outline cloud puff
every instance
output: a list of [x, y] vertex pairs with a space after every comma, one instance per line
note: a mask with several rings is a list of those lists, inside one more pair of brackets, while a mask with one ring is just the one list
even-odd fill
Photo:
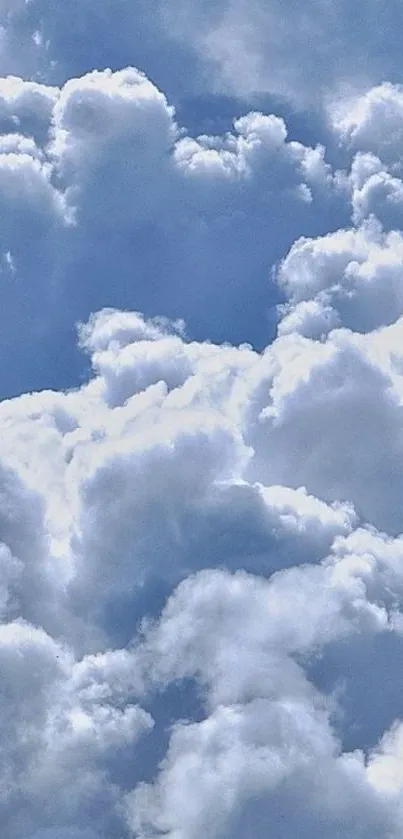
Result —
[[[14, 838], [52, 830], [71, 831], [77, 835], [99, 836], [116, 829], [117, 817], [114, 812], [118, 800], [113, 783], [105, 783], [105, 767], [109, 755], [132, 748], [138, 737], [152, 726], [152, 719], [137, 706], [126, 701], [123, 710], [116, 705], [116, 686], [105, 684], [103, 691], [91, 691], [91, 678], [86, 688], [80, 689], [76, 676], [77, 667], [71, 654], [43, 631], [20, 620], [2, 626], [0, 636], [0, 655], [4, 681], [0, 697], [5, 729], [2, 738], [2, 820], [9, 836]], [[86, 662], [79, 662], [79, 673], [83, 672]]]
[[403, 119], [403, 98], [401, 85], [386, 82], [358, 95], [342, 98], [330, 106], [329, 115], [332, 123], [342, 139], [354, 149], [379, 155], [388, 165], [399, 162], [401, 154], [401, 146]]
[[[352, 501], [363, 516], [378, 526], [396, 532], [401, 531], [400, 506], [393, 501], [399, 480], [400, 437], [400, 365], [398, 354], [390, 353], [390, 340], [401, 332], [401, 320], [371, 337], [361, 337], [342, 330], [331, 333], [329, 340], [321, 344], [302, 338], [297, 341], [287, 336], [266, 356], [267, 372], [258, 388], [260, 398], [266, 401], [251, 436], [247, 438], [253, 446], [260, 476], [264, 473], [266, 482], [306, 485], [308, 491], [330, 500], [342, 499]], [[252, 464], [249, 475], [256, 475], [256, 469]]]
[[279, 334], [283, 335], [297, 331], [308, 337], [318, 338], [338, 326], [344, 326], [359, 332], [366, 332], [395, 322], [402, 312], [403, 292], [401, 267], [402, 263], [402, 240], [400, 231], [385, 232], [375, 218], [371, 218], [359, 228], [342, 229], [315, 239], [302, 238], [296, 241], [279, 267], [278, 280], [289, 301], [280, 309], [283, 317], [279, 325]]

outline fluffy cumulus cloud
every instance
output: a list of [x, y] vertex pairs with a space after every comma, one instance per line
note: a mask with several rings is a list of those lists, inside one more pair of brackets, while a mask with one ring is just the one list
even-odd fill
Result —
[[[237, 347], [188, 340], [181, 325], [163, 318], [147, 321], [137, 313], [103, 310], [80, 328], [80, 344], [92, 356], [93, 374], [78, 390], [27, 395], [2, 403], [2, 580], [3, 713], [5, 717], [3, 818], [11, 837], [41, 836], [52, 830], [67, 836], [244, 836], [249, 834], [288, 837], [298, 828], [306, 835], [399, 836], [402, 828], [399, 661], [402, 653], [401, 480], [403, 449], [400, 431], [401, 321], [365, 334], [336, 328], [320, 341], [294, 332], [280, 337], [261, 354], [246, 345]], [[379, 679], [387, 679], [380, 697]]]
[[[0, 274], [2, 301], [0, 316], [0, 815], [6, 839], [264, 839], [341, 839], [400, 839], [403, 831], [403, 733], [401, 660], [403, 653], [403, 237], [403, 96], [396, 72], [399, 9], [364, 4], [352, 21], [347, 5], [272, 3], [151, 3], [72, 3], [32, 1], [0, 4]], [[320, 123], [296, 116], [253, 99], [256, 92], [286, 97], [301, 109], [315, 97], [324, 105]], [[203, 88], [209, 90], [210, 130], [187, 128], [185, 101]], [[220, 101], [233, 110], [227, 126], [213, 112]]]
[[[280, 258], [299, 232], [312, 235], [326, 231], [324, 220], [332, 210], [343, 215], [345, 199], [338, 191], [321, 142], [313, 146], [289, 139], [283, 118], [254, 110], [233, 121], [233, 129], [222, 135], [191, 136], [177, 121], [165, 95], [138, 69], [92, 71], [57, 88], [12, 77], [3, 78], [0, 93], [0, 173], [3, 199], [8, 207], [1, 233], [1, 269], [4, 283], [3, 328], [4, 341], [10, 341], [9, 326], [14, 319], [42, 347], [36, 384], [45, 385], [48, 354], [53, 353], [59, 368], [65, 367], [72, 339], [71, 324], [105, 305], [140, 308], [152, 317], [162, 312], [174, 319], [185, 315], [188, 325], [202, 337], [209, 331], [217, 339], [248, 339], [256, 322], [260, 344], [272, 330], [264, 313], [270, 306], [265, 297], [269, 265]], [[3, 374], [2, 391], [16, 392], [17, 371], [12, 382], [6, 370]], [[26, 382], [18, 386], [27, 389], [35, 373], [31, 362], [25, 358]], [[243, 289], [246, 276], [253, 292], [244, 304]], [[222, 319], [232, 322], [232, 331], [227, 335]], [[323, 218], [313, 208], [317, 199]], [[276, 232], [270, 220], [277, 220]]]

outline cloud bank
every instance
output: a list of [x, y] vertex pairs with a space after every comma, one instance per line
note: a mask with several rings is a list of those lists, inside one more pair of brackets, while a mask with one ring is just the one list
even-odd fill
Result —
[[[321, 341], [290, 331], [264, 350], [187, 341], [182, 326], [163, 319], [147, 321], [137, 313], [103, 310], [81, 328], [80, 342], [92, 356], [93, 376], [76, 391], [28, 394], [1, 404], [2, 444], [2, 708], [5, 719], [2, 816], [11, 837], [58, 835], [84, 837], [169, 835], [173, 837], [266, 835], [269, 824], [277, 836], [291, 836], [298, 824], [304, 835], [338, 836], [343, 826], [353, 836], [398, 836], [402, 828], [401, 796], [400, 661], [402, 622], [400, 468], [401, 319], [364, 334], [343, 327], [331, 330]], [[383, 694], [378, 691], [386, 667], [389, 674]]]
[[220, 90], [245, 99], [255, 94], [270, 94], [290, 101], [299, 108], [315, 107], [330, 95], [366, 89], [387, 79], [400, 81], [401, 65], [399, 34], [402, 22], [401, 4], [395, 0], [381, 8], [375, 0], [365, 0], [353, 9], [347, 0], [332, 3], [310, 0], [302, 6], [294, 0], [250, 0], [216, 0], [215, 4], [207, 0], [139, 0], [135, 5], [128, 0], [120, 0], [118, 7], [111, 1], [75, 0], [67, 6], [60, 0], [3, 0], [0, 9], [0, 72], [33, 77], [59, 84], [73, 75], [108, 66], [115, 68], [134, 63], [145, 68], [158, 84], [165, 83], [176, 97]]
[[[0, 319], [4, 363], [0, 409], [0, 702], [1, 716], [0, 816], [8, 839], [243, 839], [248, 836], [397, 839], [402, 835], [403, 744], [401, 657], [403, 649], [403, 434], [402, 168], [403, 96], [400, 85], [382, 83], [328, 104], [328, 132], [336, 149], [293, 139], [282, 116], [251, 109], [236, 117], [227, 133], [194, 135], [182, 126], [168, 97], [143, 72], [127, 69], [96, 70], [55, 82], [6, 77], [0, 83], [0, 190], [4, 219], [0, 233], [3, 304]], [[35, 35], [25, 61], [52, 50], [63, 29], [63, 10], [56, 4], [49, 21], [46, 4], [5, 5], [4, 43], [31, 17]], [[63, 365], [77, 320], [77, 348], [88, 367], [72, 388], [63, 386]], [[203, 20], [199, 38], [215, 44], [225, 17], [218, 8]], [[45, 357], [58, 384], [52, 389], [21, 387], [23, 377], [32, 382]], [[184, 32], [193, 26], [193, 4], [180, 20]], [[232, 4], [233, 26], [245, 10]], [[264, 34], [269, 13], [260, 9]], [[101, 6], [96, 24], [111, 10]], [[324, 6], [317, 27], [326, 26]], [[171, 27], [168, 5], [163, 24]], [[160, 12], [156, 3], [147, 24]]]

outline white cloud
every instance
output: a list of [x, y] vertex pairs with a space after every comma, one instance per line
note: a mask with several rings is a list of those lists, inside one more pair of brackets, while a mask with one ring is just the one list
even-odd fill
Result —
[[401, 147], [403, 123], [403, 91], [401, 85], [396, 85], [387, 82], [371, 88], [357, 96], [345, 97], [333, 103], [329, 109], [329, 115], [334, 128], [339, 134], [342, 140], [350, 144], [354, 149], [379, 155], [388, 164], [399, 163], [401, 156]]
[[[53, 142], [50, 149], [56, 169], [64, 180], [68, 196], [83, 222], [99, 226], [107, 223], [109, 228], [152, 220], [171, 232], [171, 214], [174, 213], [176, 224], [183, 225], [190, 212], [193, 225], [203, 212], [223, 212], [224, 204], [230, 200], [229, 216], [241, 210], [246, 197], [239, 195], [239, 180], [244, 181], [254, 196], [253, 181], [264, 179], [268, 193], [292, 190], [295, 204], [295, 187], [306, 184], [313, 188], [326, 186], [330, 176], [321, 145], [314, 149], [287, 139], [287, 130], [283, 119], [254, 111], [234, 121], [234, 130], [221, 137], [203, 135], [197, 138], [182, 135], [174, 120], [174, 112], [163, 94], [139, 71], [130, 68], [114, 73], [107, 71], [90, 73], [80, 79], [67, 81], [53, 110]], [[220, 184], [220, 191], [213, 196], [208, 189], [213, 178], [215, 191]], [[111, 210], [106, 214], [106, 201]], [[186, 201], [186, 215], [182, 205]]]
[[[0, 601], [1, 817], [8, 839], [115, 839], [267, 836], [335, 839], [343, 833], [355, 839], [397, 839], [402, 835], [401, 660], [403, 638], [402, 511], [403, 438], [401, 433], [403, 296], [402, 284], [400, 87], [385, 84], [332, 110], [334, 137], [341, 140], [345, 170], [334, 172], [324, 148], [290, 140], [283, 118], [253, 110], [236, 119], [230, 132], [193, 137], [181, 127], [165, 95], [141, 71], [93, 71], [55, 87], [11, 77], [0, 82], [0, 183], [4, 213], [0, 242], [4, 300], [4, 373], [19, 351], [39, 367], [39, 342], [29, 344], [33, 331], [59, 341], [62, 328], [80, 317], [78, 344], [89, 358], [88, 380], [74, 389], [25, 394], [0, 404]], [[260, 353], [250, 345], [197, 340], [181, 318], [188, 305], [200, 322], [221, 322], [229, 297], [242, 322], [274, 263], [283, 298], [276, 339]], [[243, 62], [245, 89], [252, 89], [255, 69], [267, 64], [259, 52], [275, 7], [251, 7], [262, 23], [258, 34], [253, 16], [238, 55], [228, 52], [227, 35], [241, 30], [246, 9], [233, 2], [228, 17], [217, 9], [199, 30], [196, 46], [213, 43], [222, 82]], [[262, 88], [293, 97], [301, 91], [296, 57], [282, 83], [279, 65], [301, 36], [295, 20], [292, 39], [281, 47], [275, 28], [271, 50], [280, 57], [270, 80], [262, 73]], [[48, 52], [46, 5], [31, 0], [32, 54]], [[24, 6], [7, 7], [9, 47], [17, 17], [31, 14]], [[342, 203], [345, 226], [323, 233], [330, 215]], [[321, 9], [316, 30], [327, 49], [328, 13]], [[146, 299], [155, 318], [116, 307], [131, 302], [139, 309]], [[337, 49], [331, 53], [324, 87], [333, 82]], [[195, 29], [191, 3], [181, 33]]]
[[401, 571], [394, 563], [401, 549], [400, 542], [386, 544], [368, 531], [360, 532], [339, 542], [334, 556], [319, 567], [308, 566], [278, 573], [269, 582], [242, 574], [232, 576], [219, 572], [205, 572], [183, 583], [168, 603], [157, 626], [151, 630], [146, 644], [144, 664], [155, 683], [196, 676], [205, 692], [206, 716], [201, 722], [177, 723], [172, 732], [168, 752], [155, 785], [140, 785], [128, 799], [129, 820], [140, 837], [162, 832], [175, 836], [193, 837], [203, 832], [209, 836], [244, 835], [245, 831], [264, 836], [271, 817], [281, 835], [288, 836], [298, 818], [303, 837], [320, 828], [325, 836], [334, 837], [347, 825], [353, 836], [400, 835], [402, 814], [397, 796], [391, 799], [389, 792], [398, 790], [400, 766], [388, 739], [368, 760], [361, 752], [342, 752], [332, 725], [338, 702], [338, 690], [332, 698], [321, 696], [295, 659], [296, 654], [303, 665], [312, 653], [326, 663], [327, 653], [346, 641], [359, 656], [360, 638], [371, 646], [375, 634], [387, 635], [393, 625], [393, 606], [388, 613], [389, 586], [401, 591]]
[[[66, 334], [73, 320], [83, 319], [106, 303], [120, 308], [136, 305], [152, 315], [162, 311], [175, 320], [185, 315], [191, 329], [205, 333], [209, 323], [215, 336], [223, 337], [223, 321], [231, 323], [234, 336], [247, 336], [256, 322], [261, 336], [268, 334], [266, 294], [270, 268], [300, 232], [315, 234], [325, 229], [318, 208], [339, 207], [340, 198], [321, 143], [314, 147], [289, 139], [283, 118], [254, 111], [235, 120], [231, 132], [193, 137], [176, 123], [174, 111], [163, 93], [140, 71], [130, 68], [118, 71], [94, 71], [56, 88], [12, 78], [4, 79], [0, 97], [4, 133], [0, 137], [0, 178], [7, 212], [0, 239], [4, 275], [7, 280], [4, 308], [4, 342], [10, 341], [9, 323], [17, 317], [34, 339], [40, 336], [43, 356], [59, 353], [60, 365], [64, 364], [60, 333]], [[244, 318], [242, 314], [244, 277], [248, 276], [251, 289]], [[3, 388], [13, 393], [6, 379]], [[45, 305], [52, 315], [44, 316]]]
[[[359, 227], [340, 230], [315, 239], [302, 238], [296, 241], [281, 264], [278, 273], [278, 281], [289, 299], [283, 310], [286, 316], [278, 327], [281, 334], [295, 330], [308, 336], [319, 337], [321, 333], [327, 334], [331, 329], [341, 325], [363, 333], [394, 322], [403, 312], [402, 259], [402, 236], [398, 230], [386, 233], [373, 217]], [[356, 206], [368, 199], [368, 190], [376, 188], [367, 180], [362, 190], [355, 195]], [[378, 184], [382, 190], [382, 179]], [[402, 182], [397, 181], [399, 190]], [[383, 183], [387, 187], [387, 178]]]
[[[3, 700], [10, 718], [6, 767], [9, 794], [3, 806], [5, 824], [12, 839], [59, 830], [96, 837], [129, 835], [127, 824], [142, 837], [162, 830], [173, 836], [264, 834], [270, 814], [284, 837], [295, 829], [296, 818], [307, 835], [316, 830], [333, 839], [344, 823], [353, 836], [400, 835], [402, 818], [396, 793], [398, 748], [376, 743], [393, 723], [400, 694], [399, 682], [392, 684], [387, 706], [373, 702], [371, 750], [354, 751], [343, 743], [343, 716], [363, 703], [362, 664], [375, 644], [373, 680], [401, 637], [403, 582], [400, 566], [401, 541], [359, 526], [350, 502], [371, 522], [393, 531], [401, 530], [399, 469], [400, 322], [367, 336], [335, 330], [321, 343], [290, 333], [260, 355], [251, 349], [198, 343], [183, 338], [183, 326], [162, 319], [148, 322], [138, 314], [105, 309], [80, 328], [81, 344], [93, 355], [94, 377], [77, 391], [28, 395], [1, 404], [2, 454], [5, 465], [3, 510], [9, 510], [2, 533], [5, 580], [4, 609], [3, 643], [7, 690]], [[152, 745], [145, 778], [140, 735], [163, 737], [156, 698], [178, 682], [198, 681], [203, 713], [185, 725], [173, 700], [173, 727], [165, 760], [158, 773]], [[137, 621], [156, 611], [148, 587], [156, 579], [170, 588], [182, 579], [158, 620], [136, 640]], [[362, 410], [367, 418], [358, 433], [355, 416]], [[134, 633], [134, 648], [116, 648]], [[33, 522], [21, 513], [24, 497]], [[27, 768], [21, 782], [18, 767], [23, 759]]]
[[255, 455], [247, 474], [252, 480], [258, 475], [267, 483], [281, 483], [306, 486], [309, 492], [330, 500], [342, 499], [353, 502], [360, 514], [381, 528], [396, 533], [402, 529], [399, 503], [401, 443], [400, 427], [401, 392], [400, 354], [396, 344], [391, 356], [391, 345], [400, 333], [402, 323], [398, 323], [370, 336], [354, 335], [345, 330], [334, 331], [327, 342], [320, 344], [308, 339], [285, 336], [267, 353], [255, 398], [261, 412], [246, 439], [255, 448]]
[[[23, 496], [41, 499], [33, 526], [42, 542], [26, 535], [33, 559], [29, 558], [19, 523], [4, 529], [3, 542], [16, 558], [9, 581], [32, 560], [51, 583], [49, 613], [56, 604], [58, 621], [39, 608], [33, 616], [37, 628], [17, 620], [4, 625], [3, 646], [7, 669], [5, 702], [12, 725], [6, 744], [8, 796], [3, 805], [3, 820], [12, 839], [59, 830], [96, 837], [125, 835], [123, 812], [141, 836], [163, 828], [176, 836], [243, 834], [247, 830], [263, 831], [253, 818], [253, 801], [258, 800], [264, 826], [275, 801], [282, 802], [277, 816], [284, 832], [294, 830], [293, 812], [308, 832], [320, 823], [326, 836], [336, 837], [343, 814], [354, 837], [386, 829], [397, 838], [402, 823], [396, 802], [392, 808], [370, 760], [367, 776], [365, 755], [343, 752], [333, 721], [338, 704], [343, 708], [343, 691], [335, 684], [328, 699], [310, 679], [305, 667], [318, 656], [326, 663], [327, 648], [342, 651], [346, 639], [358, 653], [376, 637], [400, 636], [402, 583], [399, 564], [400, 540], [394, 542], [367, 530], [359, 530], [352, 508], [335, 503], [330, 506], [301, 490], [249, 483], [241, 478], [250, 455], [241, 442], [253, 429], [256, 392], [262, 393], [266, 360], [251, 350], [187, 342], [169, 322], [146, 323], [139, 315], [105, 310], [81, 330], [82, 342], [94, 354], [95, 378], [75, 392], [26, 396], [1, 405], [3, 460], [12, 464], [19, 481], [5, 484], [3, 509], [19, 509]], [[175, 722], [165, 762], [150, 786], [142, 786], [142, 764], [125, 775], [141, 746], [140, 733], [151, 732], [152, 720], [137, 704], [153, 708], [153, 690], [165, 691], [171, 680], [199, 678], [204, 697], [204, 718], [187, 726]], [[184, 581], [169, 602], [159, 622], [134, 649], [108, 650], [109, 633], [117, 633], [103, 609], [128, 598], [122, 610], [135, 609], [130, 630], [148, 610], [140, 595], [150, 575], [174, 583], [191, 571], [214, 565], [251, 569], [257, 576], [209, 570]], [[256, 450], [252, 461], [264, 475], [267, 458], [291, 464], [289, 445]], [[334, 334], [322, 348], [327, 377], [343, 344]], [[344, 401], [350, 412], [355, 390], [364, 382], [362, 368], [351, 367], [352, 381]], [[354, 464], [344, 464], [348, 501], [354, 496]], [[32, 584], [28, 582], [20, 613], [33, 606]], [[369, 383], [382, 388], [381, 374], [368, 373]], [[175, 356], [182, 375], [172, 380], [172, 360]], [[320, 345], [307, 343], [316, 362]], [[124, 361], [124, 389], [116, 387]], [[347, 352], [359, 337], [345, 336]], [[375, 344], [354, 352], [379, 353]], [[277, 410], [285, 397], [277, 383]], [[17, 770], [22, 759], [26, 768], [22, 782]], [[390, 352], [384, 350], [382, 364], [390, 364]], [[298, 424], [300, 400], [292, 408]], [[328, 431], [334, 441], [338, 420]], [[271, 352], [281, 354], [281, 338]], [[55, 638], [39, 628], [42, 621]], [[195, 798], [193, 772], [199, 779]], [[291, 335], [298, 353], [303, 346]], [[368, 820], [359, 819], [364, 805]], [[312, 417], [321, 418], [316, 404]], [[302, 386], [296, 370], [295, 387]]]
[[40, 142], [47, 138], [47, 127], [50, 121], [53, 109], [59, 94], [58, 88], [35, 82], [26, 81], [18, 77], [10, 76], [0, 79], [0, 121], [3, 132], [19, 131], [25, 134], [35, 136]]

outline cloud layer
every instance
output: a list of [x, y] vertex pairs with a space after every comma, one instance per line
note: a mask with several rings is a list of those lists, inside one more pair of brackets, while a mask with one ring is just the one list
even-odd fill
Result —
[[389, 78], [395, 81], [400, 78], [401, 66], [399, 33], [402, 21], [401, 5], [395, 0], [381, 9], [376, 0], [365, 0], [352, 12], [350, 3], [340, 0], [337, 4], [310, 0], [302, 6], [294, 0], [252, 0], [218, 0], [214, 4], [206, 0], [139, 0], [135, 6], [127, 0], [120, 0], [118, 10], [112, 0], [103, 0], [95, 5], [91, 0], [75, 1], [68, 6], [60, 0], [3, 1], [0, 8], [1, 36], [0, 72], [39, 77], [55, 84], [95, 68], [124, 66], [133, 62], [142, 67], [160, 84], [164, 82], [177, 98], [203, 91], [226, 91], [233, 95], [247, 98], [256, 93], [270, 94], [288, 99], [298, 106], [317, 106], [327, 95], [371, 86]]
[[[4, 221], [0, 230], [2, 376], [2, 400], [0, 404], [0, 599], [1, 819], [9, 839], [235, 839], [272, 837], [401, 839], [402, 831], [403, 748], [401, 663], [403, 622], [403, 453], [402, 412], [403, 389], [402, 88], [387, 82], [327, 104], [329, 146], [293, 140], [282, 117], [254, 109], [237, 116], [228, 132], [192, 136], [180, 123], [166, 95], [143, 72], [131, 68], [92, 71], [53, 84], [8, 76], [0, 82], [0, 179]], [[20, 27], [32, 22], [27, 64], [57, 53], [63, 66], [63, 8], [34, 2], [3, 7], [5, 50]], [[222, 79], [233, 61], [223, 65], [217, 47], [229, 12], [232, 36], [244, 18], [242, 5], [206, 14], [193, 48], [212, 44]], [[170, 3], [162, 19], [155, 3], [146, 24], [180, 39], [195, 28], [192, 3], [173, 32]], [[272, 92], [294, 96], [297, 82], [292, 61], [284, 92], [273, 75]], [[75, 322], [81, 363], [66, 370]], [[253, 9], [250, 38], [257, 13], [264, 36], [273, 8]], [[327, 31], [329, 10], [321, 5], [317, 37]], [[33, 389], [42, 376], [57, 380], [54, 389]], [[132, 20], [123, 2], [122, 13], [130, 41]], [[94, 26], [112, 11], [101, 5]]]
[[[3, 820], [11, 837], [86, 837], [168, 835], [173, 837], [266, 835], [269, 824], [275, 836], [288, 837], [296, 830], [333, 839], [345, 829], [353, 836], [399, 837], [402, 828], [401, 795], [400, 661], [402, 621], [401, 530], [401, 320], [365, 333], [337, 327], [319, 340], [289, 329], [261, 354], [250, 348], [188, 341], [181, 325], [162, 318], [149, 322], [137, 313], [102, 310], [80, 329], [80, 343], [92, 356], [93, 376], [76, 391], [29, 394], [2, 403], [2, 611], [3, 710], [8, 735], [3, 737]], [[376, 695], [387, 666], [384, 695]]]

